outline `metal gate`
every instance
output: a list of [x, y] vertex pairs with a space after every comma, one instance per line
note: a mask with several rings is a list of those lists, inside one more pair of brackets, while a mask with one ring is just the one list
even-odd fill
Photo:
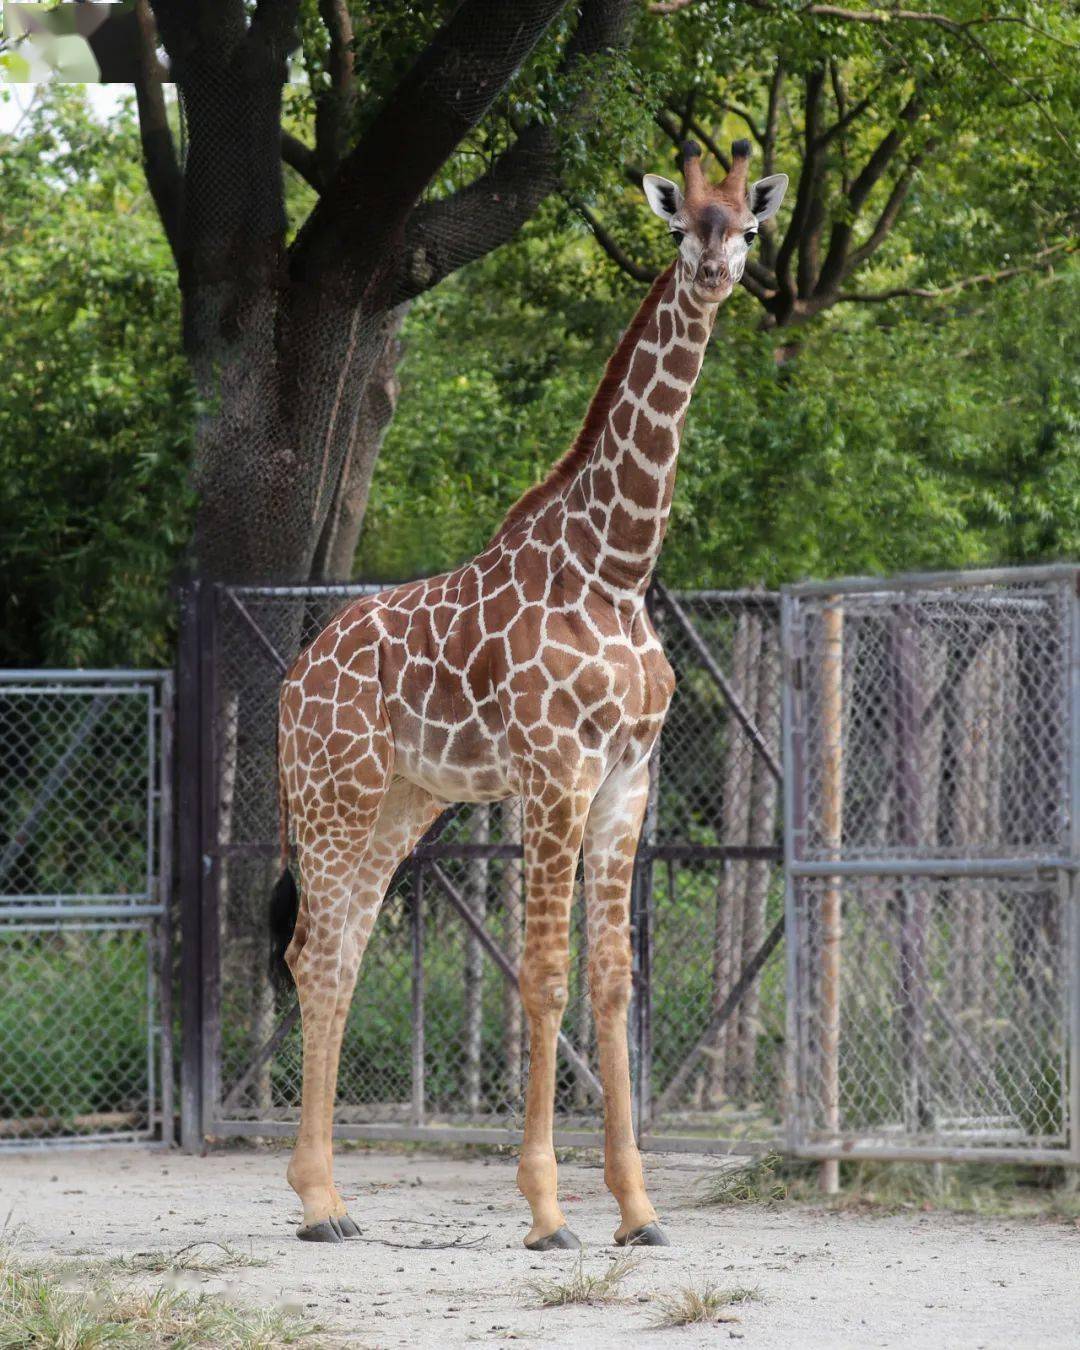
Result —
[[1080, 932], [1077, 872], [1080, 846], [1080, 568], [1061, 566], [800, 585], [783, 594], [789, 1027], [794, 1094], [786, 1130], [789, 1151], [811, 1159], [858, 1157], [1049, 1162], [1080, 1161]]
[[168, 899], [170, 893], [172, 674], [158, 671], [15, 671], [0, 671], [0, 970], [0, 1148], [172, 1138], [171, 971]]
[[[780, 1130], [784, 1047], [783, 908], [779, 814], [779, 608], [777, 596], [759, 592], [697, 592], [675, 596], [658, 587], [649, 601], [678, 678], [678, 689], [654, 768], [654, 790], [637, 863], [632, 912], [635, 973], [630, 1025], [637, 1120], [646, 1146], [747, 1150], [774, 1144]], [[266, 976], [266, 908], [277, 865], [276, 708], [279, 681], [296, 654], [344, 604], [374, 587], [190, 587], [183, 598], [179, 678], [181, 783], [180, 856], [184, 1022], [182, 1121], [185, 1146], [198, 1149], [206, 1137], [295, 1134], [300, 1086], [300, 1038], [295, 994], [275, 992]], [[524, 909], [517, 802], [452, 808], [425, 838], [392, 886], [364, 961], [342, 1049], [335, 1130], [340, 1137], [512, 1142], [520, 1138], [527, 1045], [516, 980]], [[570, 1002], [562, 1029], [556, 1107], [560, 1143], [598, 1143], [601, 1102], [587, 984], [584, 925], [579, 902], [572, 937]]]

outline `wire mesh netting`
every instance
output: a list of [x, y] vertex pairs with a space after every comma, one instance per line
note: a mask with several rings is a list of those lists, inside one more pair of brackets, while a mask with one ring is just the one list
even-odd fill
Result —
[[49, 673], [4, 672], [0, 684], [0, 970], [0, 1147], [33, 1141], [146, 1137], [160, 1129], [168, 1136], [170, 1034], [162, 1018], [170, 1003], [160, 973], [162, 870], [163, 787], [168, 778], [163, 707], [170, 681], [157, 675], [83, 677]]
[[[493, 247], [491, 205], [507, 214], [494, 233], [507, 238], [559, 184], [567, 166], [558, 149], [567, 135], [579, 136], [603, 70], [616, 63], [632, 10], [628, 0], [593, 0], [563, 16], [553, 0], [526, 0], [509, 11], [495, 4], [482, 22], [475, 11], [410, 15], [414, 52], [387, 56], [402, 42], [401, 20], [373, 14], [339, 40], [350, 64], [367, 65], [370, 75], [333, 111], [323, 100], [332, 77], [319, 63], [339, 59], [310, 42], [308, 74], [320, 100], [316, 123], [292, 142], [315, 138], [301, 174], [320, 196], [286, 249], [281, 136], [282, 83], [266, 76], [268, 60], [285, 72], [292, 30], [270, 38], [270, 24], [224, 23], [210, 49], [180, 20], [157, 16], [183, 116], [178, 152], [184, 209], [175, 225], [191, 276], [184, 290], [184, 326], [205, 416], [199, 420], [194, 463], [200, 505], [196, 533], [197, 571], [208, 579], [300, 581], [339, 574], [352, 560], [338, 540], [351, 498], [366, 492], [372, 454], [384, 427], [380, 364], [396, 340], [403, 305]], [[402, 125], [411, 118], [440, 143], [417, 148], [420, 164], [403, 159], [400, 175], [387, 175], [377, 134], [353, 136], [352, 121], [368, 133], [373, 122]], [[290, 121], [306, 112], [311, 92], [291, 91]], [[454, 154], [471, 133], [483, 140], [480, 174], [476, 144]], [[514, 88], [519, 108], [498, 96]], [[411, 182], [416, 196], [401, 198]]]
[[802, 1148], [890, 1155], [914, 1149], [1061, 1153], [1075, 1144], [1078, 1085], [1069, 1064], [1076, 1033], [1076, 806], [1077, 745], [1075, 673], [1077, 570], [1063, 567], [861, 584], [795, 587], [784, 599], [789, 647], [787, 761], [791, 775], [789, 942], [792, 946], [797, 1034], [792, 1138]]
[[[838, 994], [839, 1044], [834, 1088], [829, 1070], [828, 1004], [821, 970], [829, 880], [801, 880], [797, 889], [801, 932], [798, 994], [804, 1137], [810, 1144], [855, 1139], [909, 1145], [1048, 1147], [1067, 1143], [1068, 991], [1064, 906], [1059, 883], [1027, 879], [866, 877], [845, 879], [840, 889], [843, 914]], [[836, 1120], [831, 1124], [827, 1112], [835, 1091]]]
[[[656, 803], [639, 856], [635, 935], [638, 975], [631, 1024], [636, 1092], [646, 1126], [653, 1134], [774, 1138], [779, 1127], [785, 1014], [782, 954], [774, 932], [764, 968], [726, 1014], [723, 1008], [744, 969], [782, 918], [777, 782], [753, 742], [755, 734], [779, 756], [778, 599], [759, 593], [704, 592], [675, 597], [656, 617], [679, 684], [660, 750]], [[388, 896], [363, 964], [342, 1048], [337, 1123], [517, 1128], [523, 1123], [527, 1040], [515, 975], [525, 931], [518, 802], [454, 807], [406, 866]], [[228, 1122], [295, 1121], [300, 1099], [301, 1053], [293, 996], [275, 995], [266, 976], [266, 901], [276, 872], [275, 705], [282, 671], [336, 610], [364, 588], [219, 588], [215, 601], [213, 750], [217, 788], [217, 879], [220, 904], [220, 1095], [212, 1107], [214, 1133], [228, 1133]], [[600, 1119], [601, 1098], [587, 974], [583, 905], [579, 893], [571, 935], [570, 997], [560, 1040], [556, 1109], [562, 1131], [594, 1131]], [[274, 1054], [260, 1057], [260, 1049], [276, 1034]]]
[[157, 946], [153, 935], [145, 925], [57, 923], [49, 927], [9, 923], [0, 917], [0, 967], [5, 972], [0, 998], [0, 1146], [33, 1140], [146, 1136], [156, 1127], [157, 1001], [155, 990]]
[[[845, 596], [832, 606], [841, 645], [843, 724], [843, 815], [839, 857], [1060, 857], [1068, 852], [1068, 687], [1068, 588], [1017, 581], [1001, 585]], [[824, 752], [826, 699], [821, 688], [829, 605], [805, 604], [804, 671], [808, 682], [805, 719], [806, 811], [803, 858], [832, 856], [822, 817], [828, 757]]]

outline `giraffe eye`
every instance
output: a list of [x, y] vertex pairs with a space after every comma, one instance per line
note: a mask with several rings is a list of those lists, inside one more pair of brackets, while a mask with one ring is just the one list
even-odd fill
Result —
[[752, 230], [745, 232], [744, 237], [746, 243], [748, 247], [752, 246], [757, 236], [757, 231]]
[[680, 246], [685, 236], [685, 232], [680, 230], [671, 230], [670, 233], [674, 240], [677, 246]]

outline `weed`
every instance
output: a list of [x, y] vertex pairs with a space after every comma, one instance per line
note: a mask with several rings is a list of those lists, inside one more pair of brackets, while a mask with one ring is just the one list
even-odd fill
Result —
[[130, 1274], [175, 1272], [182, 1271], [206, 1273], [217, 1273], [227, 1269], [264, 1266], [268, 1264], [266, 1259], [238, 1251], [229, 1245], [213, 1241], [203, 1241], [190, 1244], [171, 1254], [164, 1251], [141, 1252], [115, 1258], [112, 1263], [116, 1268]]
[[792, 1198], [811, 1169], [808, 1165], [787, 1160], [777, 1153], [768, 1153], [744, 1165], [727, 1169], [707, 1181], [702, 1203], [711, 1205], [772, 1204]]
[[885, 1163], [866, 1161], [841, 1163], [841, 1192], [829, 1198], [819, 1192], [816, 1165], [785, 1159], [773, 1152], [744, 1165], [723, 1171], [706, 1182], [701, 1203], [712, 1205], [811, 1203], [834, 1209], [887, 1214], [913, 1210], [945, 1210], [989, 1216], [1024, 1217], [1080, 1224], [1080, 1192], [1058, 1170], [1015, 1166], [988, 1166], [977, 1163], [935, 1166], [921, 1163]]
[[18, 1264], [10, 1250], [0, 1250], [0, 1350], [23, 1350], [27, 1347], [54, 1347], [58, 1350], [111, 1350], [115, 1347], [137, 1346], [142, 1350], [158, 1350], [179, 1346], [220, 1350], [276, 1350], [302, 1343], [314, 1350], [317, 1328], [279, 1312], [244, 1308], [215, 1298], [157, 1290], [151, 1292], [101, 1279], [100, 1266], [81, 1272], [91, 1287], [72, 1287], [73, 1270], [67, 1266], [63, 1280], [45, 1267]]
[[527, 1286], [538, 1307], [552, 1307], [579, 1304], [597, 1305], [614, 1303], [622, 1298], [621, 1287], [624, 1280], [640, 1263], [640, 1254], [627, 1254], [614, 1259], [606, 1270], [598, 1274], [587, 1273], [584, 1268], [583, 1257], [579, 1257], [569, 1277], [565, 1280], [547, 1279], [531, 1281]]
[[676, 1327], [699, 1323], [736, 1322], [740, 1320], [731, 1310], [732, 1306], [742, 1305], [760, 1298], [760, 1293], [756, 1288], [738, 1287], [723, 1289], [709, 1283], [699, 1287], [691, 1283], [668, 1294], [658, 1296], [653, 1325], [659, 1328]]

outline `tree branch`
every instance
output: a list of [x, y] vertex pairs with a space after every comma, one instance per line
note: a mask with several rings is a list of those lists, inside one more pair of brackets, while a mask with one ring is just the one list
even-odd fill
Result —
[[762, 146], [764, 138], [762, 130], [758, 126], [753, 113], [740, 105], [729, 103], [719, 103], [719, 107], [735, 115], [745, 122], [753, 138]]
[[323, 284], [331, 277], [345, 289], [341, 299], [364, 300], [373, 311], [389, 305], [401, 255], [402, 233], [419, 197], [468, 132], [479, 122], [568, 0], [526, 0], [510, 5], [500, 0], [463, 0], [389, 96], [365, 134], [340, 165], [290, 249], [290, 270], [294, 279]]
[[804, 159], [792, 215], [777, 256], [776, 269], [778, 288], [784, 305], [790, 306], [794, 302], [796, 291], [790, 265], [799, 247], [804, 229], [811, 217], [818, 190], [818, 180], [822, 152], [817, 146], [824, 75], [822, 67], [816, 67], [806, 75], [806, 88], [804, 118]]
[[246, 36], [247, 24], [243, 0], [150, 0], [159, 33], [173, 63], [200, 48], [211, 45], [217, 48], [220, 56], [233, 49]]
[[785, 75], [782, 60], [776, 59], [769, 87], [768, 106], [763, 143], [763, 176], [768, 176], [774, 171], [775, 152], [778, 130], [780, 101]]
[[939, 299], [968, 289], [991, 284], [1020, 275], [1049, 269], [1061, 258], [1080, 251], [1080, 238], [1074, 238], [1037, 251], [1029, 262], [958, 279], [941, 287], [896, 287], [876, 293], [841, 292], [836, 298], [837, 302], [868, 303], [880, 303], [899, 298]]
[[319, 0], [319, 12], [328, 33], [326, 65], [330, 86], [318, 89], [315, 99], [316, 156], [322, 181], [329, 181], [337, 168], [345, 148], [345, 141], [355, 95], [354, 80], [354, 33], [347, 0]]
[[174, 257], [178, 261], [180, 216], [183, 182], [168, 121], [162, 86], [162, 69], [157, 56], [156, 28], [148, 0], [136, 0], [135, 9], [138, 33], [137, 68], [135, 87], [144, 169], [148, 186]]
[[[394, 303], [414, 297], [458, 268], [507, 242], [559, 185], [557, 158], [558, 132], [554, 126], [537, 122], [525, 126], [516, 140], [483, 175], [450, 196], [415, 209], [406, 229], [403, 259], [394, 291]], [[624, 43], [634, 0], [585, 0], [575, 33], [569, 42], [560, 65], [560, 75], [571, 74], [581, 62]], [[561, 121], [581, 121], [591, 105], [590, 92], [584, 91]]]
[[249, 32], [260, 37], [277, 48], [290, 50], [298, 43], [297, 24], [299, 9], [299, 0], [259, 0], [251, 18]]
[[618, 243], [584, 202], [574, 199], [567, 198], [568, 204], [582, 217], [605, 254], [624, 272], [636, 281], [651, 284], [656, 278], [656, 272], [633, 259]]
[[848, 256], [856, 220], [869, 195], [895, 156], [910, 124], [917, 118], [920, 106], [918, 90], [910, 96], [900, 113], [900, 119], [880, 141], [845, 195], [845, 215], [834, 223], [831, 233], [829, 247], [814, 290], [822, 294], [835, 290], [848, 270]]
[[316, 191], [322, 191], [324, 180], [319, 167], [318, 158], [315, 150], [308, 146], [298, 137], [282, 129], [281, 138], [281, 152], [283, 161], [295, 170]]
[[842, 280], [849, 276], [877, 250], [894, 227], [923, 157], [920, 153], [912, 158], [896, 180], [885, 205], [866, 240], [851, 252], [846, 260]]
[[[807, 3], [797, 10], [783, 12], [796, 16], [826, 17], [848, 22], [855, 22], [883, 26], [896, 22], [911, 22], [935, 25], [953, 33], [962, 33], [972, 28], [999, 25], [1016, 25], [1072, 50], [1080, 50], [1080, 44], [1074, 43], [1018, 15], [983, 15], [964, 20], [958, 20], [934, 11], [922, 11], [893, 8], [881, 10], [855, 10], [829, 3]], [[655, 0], [647, 5], [648, 12], [662, 15], [676, 13], [694, 4], [698, 0]], [[781, 12], [767, 0], [742, 0], [749, 6], [763, 12]]]

